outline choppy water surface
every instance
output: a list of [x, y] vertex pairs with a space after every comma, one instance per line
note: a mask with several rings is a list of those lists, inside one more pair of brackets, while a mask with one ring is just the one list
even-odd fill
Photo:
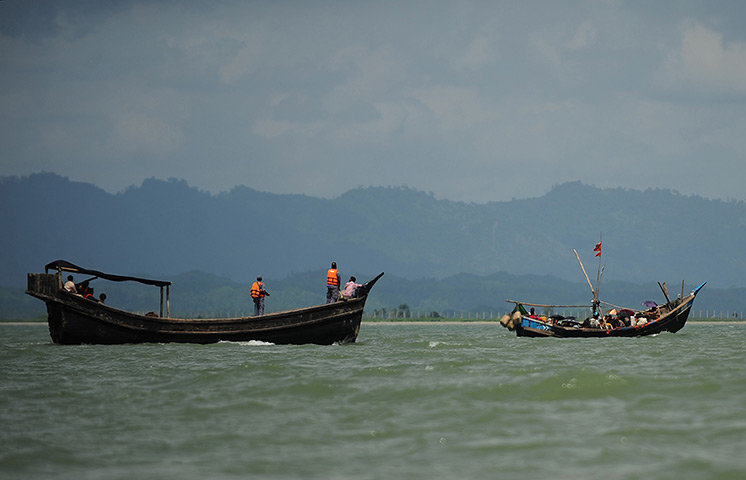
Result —
[[519, 339], [497, 325], [363, 325], [357, 344], [340, 346], [282, 346], [248, 343], [190, 345], [58, 346], [50, 342], [46, 326], [0, 325], [0, 478], [157, 479], [432, 479], [579, 479], [742, 479], [746, 477], [746, 325], [689, 325], [679, 333], [632, 339]]

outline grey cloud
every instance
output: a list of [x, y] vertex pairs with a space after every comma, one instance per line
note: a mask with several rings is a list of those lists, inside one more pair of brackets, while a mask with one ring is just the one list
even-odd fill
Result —
[[[201, 189], [220, 192], [241, 184], [267, 191], [333, 196], [360, 185], [406, 185], [452, 199], [479, 202], [540, 195], [559, 182], [577, 180], [600, 186], [664, 187], [709, 197], [742, 198], [745, 110], [741, 106], [746, 88], [746, 39], [739, 23], [745, 7], [725, 2], [658, 2], [637, 5], [626, 2], [254, 2], [66, 2], [59, 4], [28, 2], [0, 2], [0, 122], [0, 176], [52, 171], [115, 191], [150, 177], [182, 178]], [[724, 178], [710, 166], [729, 168], [733, 173]]]

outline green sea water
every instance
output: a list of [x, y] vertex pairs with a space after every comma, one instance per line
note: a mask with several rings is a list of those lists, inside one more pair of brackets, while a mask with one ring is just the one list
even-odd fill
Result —
[[280, 346], [250, 342], [189, 345], [60, 346], [52, 344], [45, 325], [0, 325], [0, 479], [16, 479], [560, 479], [744, 479], [746, 471], [746, 325], [688, 325], [679, 333], [640, 338], [582, 339], [520, 339], [497, 325], [363, 324], [357, 344], [326, 346]]

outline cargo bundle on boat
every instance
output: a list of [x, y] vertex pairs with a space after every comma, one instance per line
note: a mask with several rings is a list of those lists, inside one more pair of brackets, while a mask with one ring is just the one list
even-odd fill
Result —
[[[371, 289], [383, 273], [359, 287], [356, 296], [331, 303], [284, 311], [253, 317], [219, 318], [170, 318], [170, 290], [171, 282], [111, 274], [78, 266], [63, 260], [58, 260], [45, 266], [45, 273], [29, 273], [26, 293], [46, 302], [50, 334], [53, 342], [63, 344], [113, 344], [136, 343], [215, 343], [221, 341], [260, 341], [277, 344], [326, 344], [355, 342], [359, 332], [365, 302]], [[62, 272], [76, 273], [116, 282], [131, 281], [160, 288], [160, 312], [141, 314], [118, 309], [96, 299], [67, 291], [63, 287]]]

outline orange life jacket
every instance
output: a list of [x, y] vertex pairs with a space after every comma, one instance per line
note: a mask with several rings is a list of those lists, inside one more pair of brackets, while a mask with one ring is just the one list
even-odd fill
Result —
[[329, 269], [327, 275], [327, 285], [334, 286], [339, 286], [339, 282], [338, 271], [337, 269]]
[[264, 284], [260, 282], [254, 282], [251, 288], [250, 294], [252, 298], [255, 298], [264, 297]]

